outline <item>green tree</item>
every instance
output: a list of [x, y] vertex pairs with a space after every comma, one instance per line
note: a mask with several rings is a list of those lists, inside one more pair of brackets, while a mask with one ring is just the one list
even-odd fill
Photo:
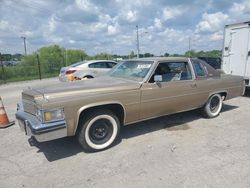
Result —
[[95, 55], [94, 58], [94, 59], [101, 60], [108, 60], [112, 59], [112, 55], [107, 53], [99, 53]]
[[130, 55], [129, 56], [130, 59], [132, 59], [136, 57], [135, 53], [133, 52], [135, 51], [131, 51]]
[[190, 50], [190, 51], [185, 52], [184, 56], [187, 57], [197, 57], [196, 52], [194, 50]]
[[164, 52], [164, 57], [169, 57], [170, 54], [166, 52], [165, 54]]
[[147, 57], [153, 57], [155, 55], [150, 53], [146, 53], [142, 56]]
[[68, 50], [64, 50], [64, 53], [65, 61], [67, 61], [67, 65], [68, 65], [81, 61], [86, 60], [88, 56], [84, 51], [85, 50], [71, 49], [66, 49]]
[[61, 48], [57, 45], [51, 45], [53, 46], [44, 47], [39, 49], [38, 51], [40, 59], [42, 70], [43, 73], [53, 73], [58, 72], [63, 65], [63, 52], [64, 52], [62, 48]]

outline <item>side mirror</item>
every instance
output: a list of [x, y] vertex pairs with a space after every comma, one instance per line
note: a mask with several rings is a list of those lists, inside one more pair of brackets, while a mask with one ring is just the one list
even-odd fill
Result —
[[163, 78], [162, 80], [162, 75], [154, 75], [154, 82], [159, 83], [157, 82], [162, 82]]

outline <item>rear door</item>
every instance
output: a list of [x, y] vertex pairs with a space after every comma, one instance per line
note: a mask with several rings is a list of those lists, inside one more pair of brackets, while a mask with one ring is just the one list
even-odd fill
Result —
[[229, 48], [229, 56], [230, 72], [228, 73], [235, 75], [246, 76], [247, 61], [249, 57], [248, 54], [249, 33], [249, 27], [243, 27], [245, 28], [241, 28], [233, 29], [231, 31], [231, 36], [230, 34], [231, 40], [231, 45]]

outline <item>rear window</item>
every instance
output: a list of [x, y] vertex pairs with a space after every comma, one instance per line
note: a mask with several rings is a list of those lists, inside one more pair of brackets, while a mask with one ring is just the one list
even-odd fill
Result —
[[197, 60], [193, 60], [193, 64], [194, 70], [196, 74], [197, 77], [205, 77], [206, 75], [205, 69], [204, 68], [202, 64]]
[[78, 62], [71, 65], [69, 66], [72, 67], [76, 67], [85, 63], [87, 62], [84, 61], [82, 62]]
[[[221, 74], [210, 65], [204, 61], [199, 59], [192, 59], [192, 61], [197, 77], [202, 77], [206, 76], [211, 77], [219, 77], [220, 75]], [[202, 74], [205, 73], [205, 75]], [[202, 75], [204, 76], [201, 76]]]
[[88, 65], [90, 69], [91, 68], [108, 68], [106, 62], [95, 62], [97, 63], [92, 63]]

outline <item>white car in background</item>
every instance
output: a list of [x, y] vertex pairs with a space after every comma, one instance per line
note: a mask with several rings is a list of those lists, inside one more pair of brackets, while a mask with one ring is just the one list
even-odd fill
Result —
[[69, 66], [61, 68], [59, 76], [59, 80], [63, 82], [68, 81], [79, 80], [84, 79], [88, 79], [100, 76], [106, 73], [107, 72], [117, 64], [117, 62], [109, 60], [88, 60], [90, 61], [86, 61], [78, 62]]

